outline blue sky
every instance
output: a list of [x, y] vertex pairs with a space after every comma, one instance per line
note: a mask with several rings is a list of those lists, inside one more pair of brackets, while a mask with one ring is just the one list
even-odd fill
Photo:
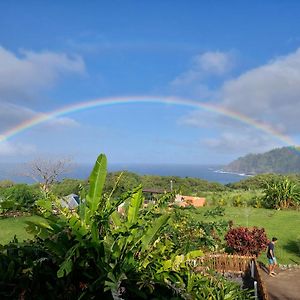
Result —
[[[64, 106], [99, 98], [125, 96], [179, 97], [216, 105], [244, 115], [292, 139], [296, 145], [299, 141], [298, 121], [300, 108], [300, 1], [128, 1], [0, 1], [0, 134], [42, 113], [47, 113]], [[259, 153], [276, 147], [285, 146], [284, 142], [251, 126], [218, 114], [190, 107], [138, 103], [107, 106], [82, 111], [67, 115], [31, 128], [0, 143], [0, 162], [28, 161], [38, 157], [70, 157], [77, 162], [93, 162], [99, 153], [105, 153], [112, 163], [157, 163], [200, 164], [225, 163], [250, 152]]]

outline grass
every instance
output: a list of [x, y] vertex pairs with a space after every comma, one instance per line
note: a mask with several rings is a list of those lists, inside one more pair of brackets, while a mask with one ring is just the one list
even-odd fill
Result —
[[[270, 239], [274, 236], [278, 238], [276, 245], [275, 251], [279, 264], [300, 264], [300, 234], [299, 230], [300, 226], [300, 211], [290, 210], [281, 211], [267, 209], [246, 207], [225, 207], [225, 216], [216, 218], [217, 219], [224, 219], [233, 221], [234, 226], [247, 226], [251, 227], [256, 226], [260, 228], [263, 227], [265, 230], [269, 239]], [[267, 263], [266, 255], [263, 252], [259, 258], [265, 263]], [[195, 214], [193, 218], [202, 218], [202, 214]], [[210, 209], [205, 207], [203, 210]]]
[[[244, 207], [225, 207], [225, 216], [215, 218], [219, 219], [233, 220], [235, 226], [247, 226], [251, 227], [255, 226], [265, 228], [268, 238], [271, 239], [275, 235], [278, 239], [275, 250], [278, 261], [281, 264], [300, 264], [300, 234], [299, 230], [300, 226], [300, 212], [292, 210], [286, 211], [280, 211], [267, 209]], [[18, 217], [14, 218], [0, 219], [0, 244], [8, 243], [15, 235], [21, 240], [32, 238], [32, 236], [26, 232], [25, 227], [26, 226], [25, 221], [33, 220], [40, 218], [36, 216], [28, 216], [26, 217]], [[204, 218], [202, 213], [212, 207], [204, 207], [196, 211], [201, 213], [195, 213], [191, 210], [187, 211], [193, 219], [200, 218]], [[268, 262], [263, 252], [259, 259], [266, 263]]]
[[24, 216], [22, 217], [12, 217], [8, 218], [0, 219], [0, 244], [5, 244], [12, 240], [15, 235], [17, 236], [18, 240], [22, 241], [23, 240], [32, 238], [32, 235], [28, 234], [25, 229], [26, 225], [25, 221], [29, 221], [36, 220], [40, 217], [36, 216]]

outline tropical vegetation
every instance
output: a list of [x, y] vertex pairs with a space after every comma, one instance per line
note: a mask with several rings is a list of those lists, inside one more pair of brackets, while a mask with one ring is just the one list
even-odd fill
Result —
[[295, 207], [299, 206], [300, 202], [300, 192], [299, 187], [296, 183], [292, 182], [289, 178], [286, 177], [280, 180], [274, 180], [270, 182], [266, 182], [264, 190], [264, 194], [263, 201], [266, 208], [285, 209], [291, 207]]
[[258, 256], [262, 251], [266, 250], [268, 244], [268, 240], [264, 228], [260, 228], [254, 227], [252, 229], [245, 227], [235, 227], [237, 228], [232, 228], [226, 233], [225, 238], [228, 247], [230, 251], [237, 254], [244, 255], [249, 255], [258, 257]]
[[[171, 197], [167, 194], [145, 208], [141, 185], [136, 187], [116, 197], [114, 194], [122, 177], [117, 177], [115, 184], [109, 192], [104, 192], [106, 173], [106, 157], [100, 154], [90, 175], [88, 191], [80, 187], [81, 201], [77, 210], [72, 211], [62, 206], [59, 198], [49, 191], [44, 190], [44, 194], [36, 202], [39, 219], [27, 221], [27, 230], [35, 236], [34, 240], [20, 242], [16, 239], [0, 248], [0, 295], [2, 299], [153, 299], [249, 299], [250, 291], [240, 289], [238, 285], [216, 274], [205, 274], [195, 273], [189, 261], [202, 255], [205, 250], [215, 248], [221, 243], [220, 236], [226, 226], [217, 222], [199, 222], [193, 230], [201, 232], [195, 248], [184, 247], [185, 242], [181, 238], [181, 234], [190, 230], [181, 226], [177, 227], [178, 221], [185, 217], [178, 212], [172, 216], [169, 204]], [[120, 213], [117, 208], [122, 204], [124, 208]]]

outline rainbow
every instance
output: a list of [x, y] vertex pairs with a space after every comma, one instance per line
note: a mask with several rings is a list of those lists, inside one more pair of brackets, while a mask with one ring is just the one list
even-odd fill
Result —
[[81, 111], [97, 107], [105, 106], [140, 103], [146, 103], [174, 105], [202, 109], [228, 117], [255, 128], [290, 146], [295, 144], [291, 138], [277, 131], [267, 124], [259, 122], [247, 116], [220, 106], [209, 103], [175, 97], [155, 96], [128, 96], [124, 97], [101, 98], [85, 101], [65, 106], [56, 110], [46, 113], [41, 113], [30, 119], [21, 123], [14, 127], [0, 134], [0, 143], [6, 141], [20, 133], [33, 127], [53, 119], [70, 114]]

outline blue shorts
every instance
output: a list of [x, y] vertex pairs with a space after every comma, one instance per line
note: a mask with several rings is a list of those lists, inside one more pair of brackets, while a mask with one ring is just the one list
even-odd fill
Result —
[[274, 265], [278, 263], [277, 262], [276, 257], [272, 257], [274, 258], [269, 258], [268, 260], [270, 265]]

